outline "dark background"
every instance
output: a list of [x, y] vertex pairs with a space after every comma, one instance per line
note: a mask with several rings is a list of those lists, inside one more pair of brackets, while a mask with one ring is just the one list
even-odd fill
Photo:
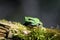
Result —
[[55, 27], [60, 25], [60, 0], [0, 0], [0, 19], [5, 19], [13, 21], [18, 21], [22, 23], [24, 23], [24, 17], [27, 16], [37, 17], [41, 19], [44, 24], [44, 26], [49, 27], [54, 26]]

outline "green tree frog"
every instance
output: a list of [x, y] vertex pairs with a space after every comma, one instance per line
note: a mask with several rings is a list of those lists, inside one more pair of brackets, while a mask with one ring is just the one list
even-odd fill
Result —
[[41, 22], [42, 21], [37, 18], [29, 17], [25, 17], [25, 21], [24, 25], [27, 26], [35, 26], [39, 27], [39, 26], [44, 24]]

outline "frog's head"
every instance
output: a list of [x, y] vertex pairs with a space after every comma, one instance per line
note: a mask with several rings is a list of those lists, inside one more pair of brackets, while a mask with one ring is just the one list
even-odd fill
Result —
[[33, 25], [43, 25], [43, 23], [37, 18], [29, 17], [25, 17], [25, 22], [30, 22], [32, 26]]

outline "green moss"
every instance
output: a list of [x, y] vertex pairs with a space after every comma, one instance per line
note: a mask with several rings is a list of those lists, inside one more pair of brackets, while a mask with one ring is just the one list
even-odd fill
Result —
[[[13, 34], [13, 40], [14, 38], [18, 40], [18, 39], [21, 40], [60, 40], [60, 30], [47, 28], [41, 27], [36, 27], [30, 28], [25, 26], [18, 22], [13, 22], [4, 20], [0, 20], [0, 22], [5, 23], [7, 23], [10, 27], [11, 25], [11, 30]], [[3, 25], [4, 25], [4, 24], [3, 23]], [[15, 31], [15, 29], [16, 29], [16, 30]]]

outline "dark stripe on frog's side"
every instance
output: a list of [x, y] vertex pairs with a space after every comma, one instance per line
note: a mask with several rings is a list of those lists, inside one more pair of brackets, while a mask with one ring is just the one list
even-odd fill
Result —
[[32, 23], [30, 22], [25, 22], [23, 25], [31, 27], [33, 27], [37, 25], [32, 25]]
[[31, 25], [31, 22], [25, 22], [26, 23], [22, 24], [26, 26]]

